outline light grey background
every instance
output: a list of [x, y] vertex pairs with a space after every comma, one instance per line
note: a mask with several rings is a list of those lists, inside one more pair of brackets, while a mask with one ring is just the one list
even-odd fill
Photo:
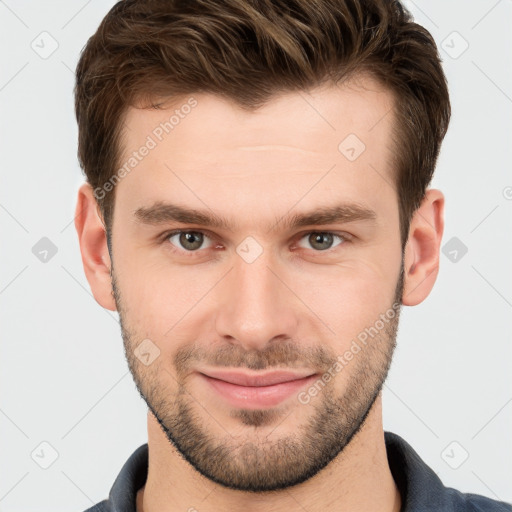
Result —
[[[146, 442], [145, 405], [138, 396], [125, 362], [117, 315], [102, 309], [92, 298], [82, 267], [73, 218], [77, 190], [83, 179], [76, 158], [77, 132], [73, 108], [74, 69], [80, 51], [114, 1], [17, 1], [0, 1], [0, 156], [1, 179], [0, 196], [0, 319], [3, 337], [0, 364], [1, 403], [0, 408], [1, 445], [0, 511], [80, 511], [105, 498], [123, 463], [139, 444]], [[384, 392], [384, 427], [403, 436], [448, 486], [512, 502], [512, 349], [511, 338], [512, 278], [512, 141], [512, 0], [483, 0], [475, 1], [417, 0], [405, 2], [415, 16], [434, 36], [440, 47], [450, 87], [453, 115], [432, 187], [443, 189], [446, 199], [444, 247], [455, 236], [446, 249], [435, 288], [424, 304], [403, 309], [395, 359]], [[58, 252], [42, 263], [31, 250], [45, 236], [55, 244]], [[460, 244], [467, 246], [467, 254], [462, 255]]]

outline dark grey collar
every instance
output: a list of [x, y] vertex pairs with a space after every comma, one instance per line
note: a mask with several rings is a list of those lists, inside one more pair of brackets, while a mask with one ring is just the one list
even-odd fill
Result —
[[[512, 512], [512, 505], [474, 494], [464, 494], [454, 489], [445, 487], [432, 469], [428, 467], [410, 445], [398, 435], [390, 432], [384, 433], [389, 466], [402, 498], [402, 512]], [[136, 512], [136, 493], [146, 482], [148, 467], [148, 445], [144, 444], [133, 453], [122, 468], [111, 489], [108, 499], [87, 510], [86, 512]]]

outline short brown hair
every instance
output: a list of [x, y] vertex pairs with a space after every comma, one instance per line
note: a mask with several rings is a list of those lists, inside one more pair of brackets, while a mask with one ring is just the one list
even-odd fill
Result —
[[[435, 42], [427, 30], [413, 21], [411, 15], [398, 1], [378, 0], [123, 0], [113, 6], [83, 50], [76, 69], [75, 107], [79, 133], [78, 158], [87, 180], [95, 190], [110, 180], [119, 164], [120, 140], [124, 115], [129, 106], [150, 107], [160, 99], [204, 92], [216, 94], [232, 100], [245, 109], [257, 109], [279, 92], [304, 91], [329, 81], [337, 83], [357, 73], [367, 72], [393, 93], [395, 100], [393, 165], [399, 205], [402, 250], [407, 240], [411, 217], [418, 207], [432, 178], [441, 143], [449, 125], [450, 109], [448, 89]], [[96, 197], [108, 234], [113, 215], [115, 189], [100, 198]]]

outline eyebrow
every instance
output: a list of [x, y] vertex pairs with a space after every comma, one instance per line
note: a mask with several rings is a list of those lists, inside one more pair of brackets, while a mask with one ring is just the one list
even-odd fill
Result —
[[[210, 210], [199, 210], [186, 208], [175, 204], [159, 201], [148, 207], [141, 207], [134, 211], [134, 215], [137, 221], [143, 224], [156, 226], [172, 222], [177, 222], [187, 224], [193, 224], [221, 229], [230, 232], [234, 232], [238, 225], [219, 215]], [[357, 203], [344, 203], [335, 205], [320, 207], [311, 212], [297, 213], [280, 219], [276, 219], [271, 229], [277, 224], [282, 224], [285, 230], [312, 225], [318, 225], [340, 223], [346, 223], [358, 221], [374, 221], [378, 218], [375, 211]]]

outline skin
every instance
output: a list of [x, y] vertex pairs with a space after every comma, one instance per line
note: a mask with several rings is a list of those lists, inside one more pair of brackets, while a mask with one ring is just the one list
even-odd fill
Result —
[[[301, 365], [323, 374], [334, 356], [346, 353], [354, 339], [392, 306], [403, 263], [402, 305], [415, 306], [429, 295], [438, 274], [440, 244], [444, 227], [444, 196], [439, 190], [429, 189], [412, 219], [403, 258], [400, 244], [398, 204], [391, 163], [392, 94], [368, 77], [359, 77], [358, 81], [277, 96], [255, 112], [244, 111], [225, 99], [196, 93], [197, 106], [117, 185], [112, 234], [112, 261], [108, 250], [105, 230], [91, 187], [86, 183], [79, 189], [76, 222], [85, 272], [96, 301], [106, 309], [119, 311], [127, 356], [136, 383], [151, 407], [148, 413], [149, 472], [147, 482], [137, 495], [137, 510], [146, 512], [184, 510], [319, 510], [398, 512], [402, 503], [387, 462], [382, 419], [381, 388], [394, 347], [398, 317], [358, 354], [306, 405], [291, 397], [271, 411], [240, 411], [223, 400], [198, 377], [196, 370], [219, 354], [226, 354], [226, 365], [248, 367], [251, 360], [269, 366], [273, 355], [279, 368], [288, 368], [287, 357], [294, 354]], [[347, 443], [330, 461], [303, 482], [269, 492], [250, 492], [229, 487], [198, 471], [180, 455], [153, 414], [156, 410], [165, 424], [184, 419], [176, 413], [179, 404], [188, 404], [199, 432], [232, 451], [235, 475], [252, 475], [255, 467], [283, 463], [283, 470], [299, 467], [295, 451], [278, 453], [278, 443], [297, 439], [328, 405], [344, 406], [323, 420]], [[234, 231], [172, 222], [152, 227], [137, 221], [133, 212], [163, 199], [190, 208], [214, 211], [237, 223]], [[291, 231], [273, 222], [292, 213], [306, 211], [343, 201], [360, 203], [376, 211], [376, 220], [305, 226]], [[186, 98], [162, 110], [129, 109], [125, 121], [123, 162], [173, 110], [186, 102]], [[162, 240], [162, 235], [176, 228], [206, 233], [201, 248], [191, 255], [176, 236]], [[329, 251], [315, 250], [308, 235], [312, 231], [351, 235], [351, 244], [335, 238]], [[357, 135], [367, 148], [355, 161], [349, 161], [337, 147], [350, 132]], [[148, 367], [134, 357], [134, 349], [148, 337], [161, 353]], [[264, 252], [249, 264], [235, 250], [248, 235], [256, 239]], [[175, 357], [186, 352], [197, 355], [178, 371]], [[328, 434], [309, 446], [308, 461], [315, 458]], [[326, 359], [306, 358], [314, 350], [321, 350]], [[113, 294], [111, 269], [116, 282]], [[351, 424], [351, 432], [341, 429]]]

